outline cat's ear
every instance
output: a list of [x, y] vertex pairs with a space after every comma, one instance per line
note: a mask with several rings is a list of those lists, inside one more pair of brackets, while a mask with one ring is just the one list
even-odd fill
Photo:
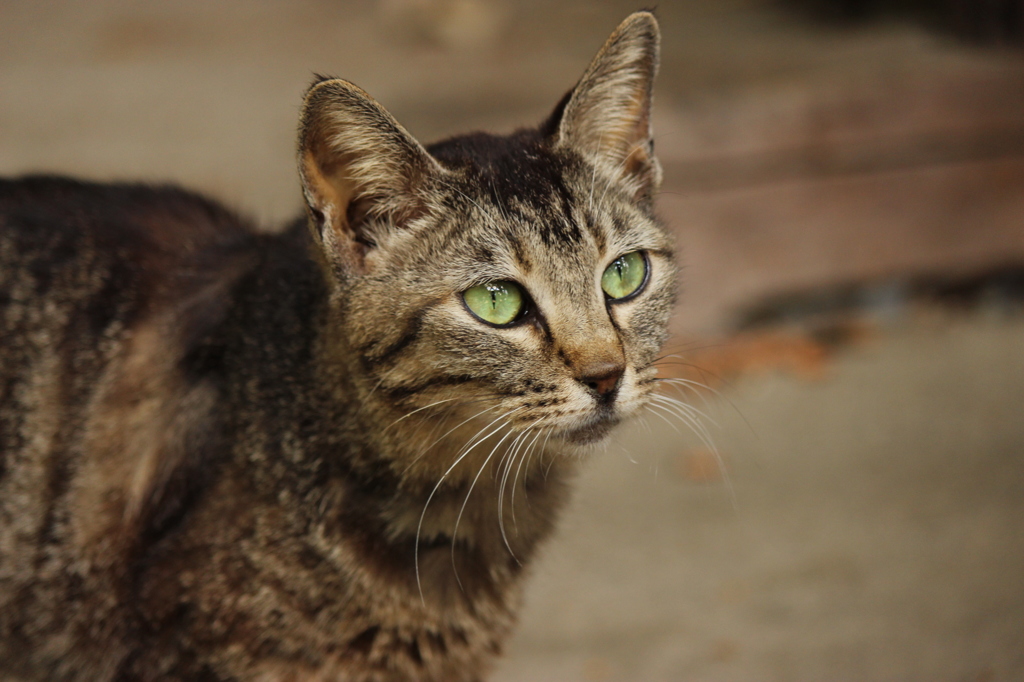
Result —
[[310, 214], [312, 230], [329, 262], [348, 271], [363, 272], [367, 255], [388, 230], [404, 226], [427, 211], [426, 188], [432, 176], [445, 173], [439, 164], [383, 107], [357, 86], [341, 79], [324, 79], [314, 84], [306, 94], [300, 121], [299, 167], [303, 190]]
[[621, 182], [635, 192], [638, 199], [649, 199], [657, 189], [661, 179], [661, 168], [654, 156], [651, 126], [652, 89], [658, 63], [660, 35], [657, 21], [652, 13], [643, 10], [627, 17], [611, 35], [593, 60], [576, 86], [560, 104], [547, 124], [548, 131], [555, 136], [556, 144], [570, 147], [598, 166], [611, 180]]

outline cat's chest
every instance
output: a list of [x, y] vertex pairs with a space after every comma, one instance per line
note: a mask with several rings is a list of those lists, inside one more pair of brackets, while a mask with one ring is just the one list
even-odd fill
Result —
[[[216, 661], [218, 673], [227, 678], [270, 680], [369, 680], [399, 678], [434, 680], [478, 680], [512, 626], [519, 593], [518, 586], [504, 586], [500, 599], [477, 592], [472, 599], [453, 582], [442, 595], [434, 582], [422, 601], [416, 588], [412, 563], [394, 562], [394, 552], [369, 543], [366, 535], [288, 511], [302, 501], [280, 494], [281, 506], [251, 503], [251, 487], [228, 474], [192, 512], [188, 526], [156, 551], [142, 582], [139, 607], [154, 632], [177, 631], [175, 639], [158, 638], [144, 647], [148, 652], [138, 663], [143, 670], [158, 667], [157, 660], [181, 660], [179, 652], [186, 649]], [[448, 547], [424, 558], [430, 568], [452, 572]], [[173, 673], [185, 679], [195, 672], [185, 668]], [[467, 589], [480, 590], [467, 582]]]

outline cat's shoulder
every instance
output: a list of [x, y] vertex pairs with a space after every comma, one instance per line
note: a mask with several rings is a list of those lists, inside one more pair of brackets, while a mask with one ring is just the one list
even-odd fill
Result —
[[177, 186], [134, 183], [101, 183], [48, 175], [31, 175], [0, 180], [0, 260], [8, 276], [1, 277], [12, 296], [18, 291], [23, 306], [38, 306], [46, 299], [73, 310], [96, 309], [102, 319], [91, 320], [89, 327], [98, 330], [114, 321], [106, 312], [121, 309], [127, 324], [171, 312], [184, 329], [208, 326], [224, 312], [224, 295], [259, 259], [269, 238], [255, 224], [217, 202]]
[[[54, 176], [30, 176], [0, 180], [0, 379], [19, 385], [24, 400], [3, 404], [9, 415], [27, 419], [42, 405], [75, 425], [76, 445], [57, 457], [75, 457], [77, 470], [91, 482], [66, 501], [87, 531], [77, 551], [88, 553], [96, 537], [137, 537], [141, 528], [152, 533], [172, 518], [195, 486], [190, 477], [205, 466], [216, 446], [217, 407], [222, 399], [221, 361], [224, 329], [246, 277], [257, 269], [279, 237], [264, 234], [256, 225], [213, 200], [175, 186], [92, 182]], [[64, 384], [84, 387], [58, 399], [36, 394], [37, 385]], [[121, 500], [113, 512], [103, 500]], [[137, 521], [127, 535], [125, 520]], [[62, 361], [47, 364], [56, 353]], [[19, 448], [24, 439], [7, 444]]]
[[52, 243], [61, 236], [86, 237], [102, 245], [116, 244], [133, 252], [158, 251], [167, 256], [195, 253], [206, 248], [236, 248], [254, 240], [259, 232], [252, 223], [215, 201], [173, 185], [133, 183], [101, 183], [50, 175], [29, 175], [0, 180], [0, 224], [6, 232], [16, 231]]

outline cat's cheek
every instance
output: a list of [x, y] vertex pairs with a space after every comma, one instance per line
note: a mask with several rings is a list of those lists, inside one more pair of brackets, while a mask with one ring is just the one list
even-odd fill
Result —
[[653, 289], [648, 293], [621, 305], [616, 318], [627, 351], [627, 355], [636, 366], [643, 366], [649, 363], [659, 352], [668, 335], [668, 324], [674, 304], [674, 281], [668, 286]]
[[474, 375], [482, 382], [491, 384], [497, 394], [516, 394], [527, 383], [540, 380], [536, 372], [543, 362], [543, 337], [533, 325], [523, 324], [503, 328], [493, 327], [476, 319], [455, 295], [436, 310], [420, 351], [435, 363], [449, 370]]

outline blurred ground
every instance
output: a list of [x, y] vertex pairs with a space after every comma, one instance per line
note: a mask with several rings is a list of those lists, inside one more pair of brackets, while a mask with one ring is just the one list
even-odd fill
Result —
[[[824, 23], [769, 0], [660, 2], [664, 56], [656, 98], [657, 149], [667, 171], [660, 212], [678, 237], [684, 271], [673, 349], [712, 374], [667, 365], [666, 371], [712, 383], [722, 394], [707, 409], [721, 426], [712, 429], [727, 475], [699, 440], [676, 432], [655, 415], [622, 438], [636, 464], [617, 445], [590, 463], [560, 536], [537, 567], [521, 629], [495, 678], [501, 680], [1024, 680], [1024, 320], [1016, 303], [983, 292], [958, 314], [914, 303], [918, 283], [1024, 264], [1024, 57], [1014, 49], [969, 45], [901, 19], [846, 26]], [[481, 0], [150, 2], [98, 1], [87, 3], [0, 2], [0, 174], [53, 170], [98, 179], [170, 180], [205, 191], [273, 226], [300, 208], [292, 148], [300, 95], [315, 71], [339, 75], [362, 85], [424, 141], [476, 128], [500, 131], [540, 120], [577, 78], [606, 35], [636, 4]]]
[[729, 477], [723, 482], [696, 437], [681, 437], [654, 415], [619, 438], [619, 443], [650, 443], [644, 449], [615, 444], [588, 467], [574, 505], [536, 573], [521, 626], [496, 681], [641, 680], [819, 681], [824, 680], [1024, 680], [1024, 420], [1020, 419], [1024, 395], [1024, 319], [975, 318], [937, 319], [887, 331], [886, 337], [844, 354], [829, 367], [827, 378], [811, 382], [780, 373], [750, 376], [728, 389], [710, 412], [720, 426], [712, 430]]

